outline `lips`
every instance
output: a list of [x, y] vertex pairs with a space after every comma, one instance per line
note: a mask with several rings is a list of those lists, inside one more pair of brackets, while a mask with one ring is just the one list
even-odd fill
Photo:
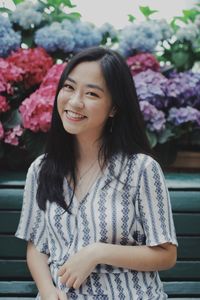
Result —
[[65, 110], [67, 117], [71, 119], [80, 120], [85, 118], [87, 117], [79, 113], [69, 110]]

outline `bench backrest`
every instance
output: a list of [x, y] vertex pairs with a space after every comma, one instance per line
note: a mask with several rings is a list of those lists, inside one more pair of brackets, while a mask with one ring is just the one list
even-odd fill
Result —
[[[166, 174], [167, 183], [170, 191], [171, 200], [176, 230], [179, 244], [178, 251], [178, 260], [176, 266], [170, 270], [161, 272], [160, 273], [166, 291], [170, 297], [200, 297], [200, 174]], [[36, 286], [33, 282], [27, 267], [25, 258], [26, 246], [25, 242], [14, 237], [19, 219], [22, 203], [25, 173], [9, 173], [4, 172], [4, 175], [0, 175], [0, 297], [3, 296], [35, 296], [37, 292]]]

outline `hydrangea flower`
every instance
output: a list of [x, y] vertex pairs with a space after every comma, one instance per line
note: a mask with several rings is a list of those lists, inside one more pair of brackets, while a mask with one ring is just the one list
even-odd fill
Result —
[[10, 144], [15, 146], [19, 145], [19, 137], [23, 134], [23, 130], [20, 125], [18, 125], [16, 126], [10, 130], [9, 130], [5, 132], [4, 141], [5, 143]]
[[171, 73], [170, 77], [166, 86], [166, 92], [169, 99], [172, 104], [178, 107], [190, 105], [192, 107], [200, 109], [200, 73], [196, 73], [191, 71], [187, 71], [185, 72], [175, 73]]
[[194, 23], [190, 23], [185, 26], [186, 27], [181, 27], [177, 30], [176, 34], [176, 38], [182, 42], [184, 42], [184, 40], [194, 43], [199, 36], [199, 28]]
[[8, 111], [10, 108], [10, 106], [7, 102], [6, 97], [5, 97], [1, 95], [0, 96], [0, 113]]
[[21, 3], [20, 3], [16, 6], [16, 10], [12, 12], [11, 19], [12, 22], [17, 24], [21, 27], [26, 30], [30, 29], [33, 27], [38, 26], [41, 22], [43, 17], [41, 12], [38, 11], [38, 5], [30, 1], [25, 1]]
[[20, 68], [9, 62], [5, 59], [0, 58], [0, 71], [1, 69], [0, 78], [0, 93], [5, 92], [8, 94], [13, 94], [14, 92], [14, 86], [18, 83], [23, 81], [25, 72]]
[[161, 39], [162, 41], [167, 40], [171, 38], [173, 34], [173, 31], [171, 27], [167, 22], [165, 19], [159, 19], [157, 20], [153, 20], [153, 22], [157, 23], [158, 27], [159, 26], [161, 33], [162, 37]]
[[102, 36], [98, 29], [97, 29], [89, 23], [79, 21], [73, 22], [67, 21], [69, 20], [65, 20], [61, 23], [53, 22], [50, 26], [46, 26], [36, 31], [35, 38], [35, 43], [39, 46], [43, 47], [47, 52], [54, 52], [61, 49], [64, 53], [77, 52], [82, 49], [100, 44]]
[[35, 38], [34, 40], [37, 45], [44, 48], [46, 51], [51, 53], [56, 51], [57, 50], [61, 50], [66, 53], [71, 52], [72, 52], [75, 46], [75, 42], [73, 34], [73, 32], [71, 32], [67, 29], [62, 28], [62, 25], [59, 23], [53, 22], [50, 26], [46, 26], [36, 31]]
[[137, 92], [138, 97], [140, 101], [147, 101], [153, 105], [158, 109], [163, 109], [167, 107], [168, 106], [168, 102], [166, 98], [165, 86], [166, 86], [168, 79], [161, 74], [161, 73], [153, 71], [149, 69], [149, 70], [144, 71], [134, 76], [134, 80]]
[[40, 83], [41, 83], [44, 77], [49, 69], [53, 64], [53, 62], [52, 58], [48, 55], [44, 49], [40, 48], [33, 48], [28, 49], [20, 49], [16, 52], [11, 54], [7, 59], [7, 61], [24, 70], [25, 73], [24, 78], [24, 82], [25, 88], [28, 88]]
[[165, 115], [162, 111], [158, 110], [155, 106], [151, 104], [147, 101], [140, 101], [140, 108], [144, 118], [144, 120], [146, 123], [147, 128], [151, 131], [155, 132], [159, 132], [165, 129], [165, 124], [166, 122]]
[[4, 137], [4, 129], [2, 124], [0, 120], [0, 139], [1, 141]]
[[7, 57], [11, 52], [11, 51], [15, 50], [19, 48], [21, 43], [21, 35], [13, 30], [10, 22], [9, 19], [6, 18], [1, 15], [0, 16], [0, 46], [1, 44], [0, 51], [0, 57]]
[[178, 126], [184, 123], [190, 122], [197, 123], [200, 127], [200, 111], [199, 111], [196, 109], [189, 106], [185, 107], [177, 108], [176, 107], [172, 107], [169, 111], [168, 121]]
[[119, 36], [120, 37], [119, 50], [124, 56], [129, 56], [133, 54], [133, 53], [137, 51], [144, 52], [153, 52], [158, 43], [162, 38], [162, 34], [161, 30], [159, 26], [156, 22], [152, 21], [144, 21], [146, 22], [142, 22], [139, 24], [133, 24], [129, 25], [122, 29], [122, 30]]
[[99, 45], [102, 39], [102, 35], [98, 29], [96, 28], [91, 24], [87, 22], [76, 21], [74, 24], [74, 34], [75, 44], [74, 51], [75, 53], [85, 48]]
[[153, 71], [158, 71], [160, 68], [159, 62], [157, 60], [152, 54], [148, 53], [140, 53], [133, 56], [129, 57], [128, 58], [126, 61], [131, 71], [132, 75], [135, 75], [139, 73], [148, 69], [155, 70]]
[[110, 38], [113, 39], [117, 38], [118, 34], [117, 30], [114, 27], [114, 26], [107, 22], [103, 24], [99, 29], [99, 31], [103, 37], [105, 34], [109, 34]]
[[47, 74], [43, 82], [38, 90], [37, 90], [27, 98], [23, 101], [19, 109], [20, 113], [21, 113], [22, 121], [24, 128], [29, 129], [34, 132], [42, 131], [43, 132], [48, 132], [50, 125], [53, 106], [55, 96], [59, 79], [64, 68], [65, 64], [57, 65], [52, 67]]

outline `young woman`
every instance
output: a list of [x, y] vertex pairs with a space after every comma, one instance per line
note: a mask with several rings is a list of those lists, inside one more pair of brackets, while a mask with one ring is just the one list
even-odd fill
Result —
[[117, 52], [100, 48], [90, 48], [75, 55], [67, 65], [60, 79], [55, 100], [50, 131], [45, 154], [37, 158], [31, 165], [27, 174], [21, 218], [16, 236], [28, 241], [27, 254], [27, 264], [39, 290], [37, 299], [48, 300], [85, 299], [124, 300], [167, 299], [157, 271], [170, 268], [176, 263], [176, 239], [169, 197], [163, 174], [158, 163], [151, 157], [133, 80], [125, 61]]

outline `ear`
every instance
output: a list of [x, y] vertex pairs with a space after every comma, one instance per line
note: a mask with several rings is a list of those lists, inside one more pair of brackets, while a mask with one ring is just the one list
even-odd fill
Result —
[[109, 115], [109, 117], [114, 117], [117, 111], [116, 107], [112, 107], [111, 111]]

